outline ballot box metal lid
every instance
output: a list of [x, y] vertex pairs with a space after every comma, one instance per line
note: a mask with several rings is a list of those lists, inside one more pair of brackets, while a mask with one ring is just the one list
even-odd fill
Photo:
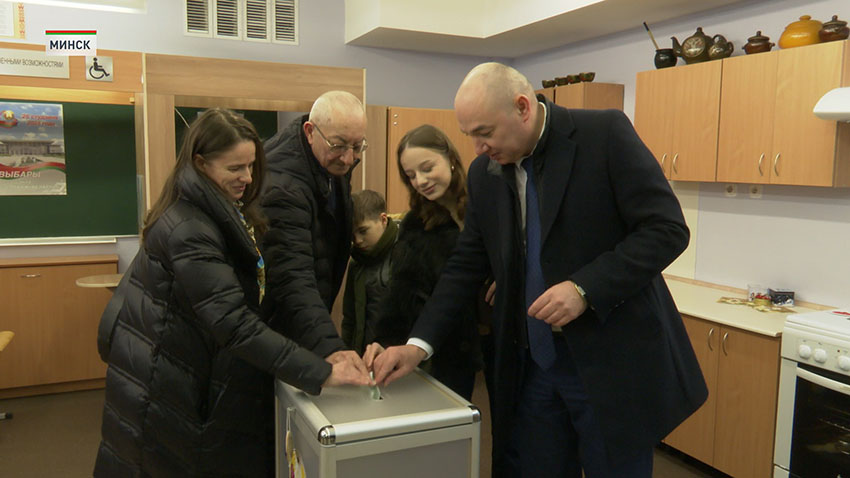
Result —
[[281, 381], [276, 381], [276, 394], [279, 401], [296, 410], [297, 420], [309, 427], [321, 445], [328, 446], [357, 441], [479, 422], [482, 416], [476, 407], [430, 376], [418, 369], [412, 373], [381, 389], [381, 400], [372, 399], [369, 387], [344, 386], [340, 387], [327, 387], [317, 396], [310, 395]]

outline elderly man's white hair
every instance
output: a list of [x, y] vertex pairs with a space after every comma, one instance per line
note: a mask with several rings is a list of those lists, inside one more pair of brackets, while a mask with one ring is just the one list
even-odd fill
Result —
[[500, 107], [510, 108], [515, 97], [520, 94], [525, 95], [535, 102], [535, 92], [533, 87], [524, 75], [512, 67], [496, 62], [489, 62], [477, 65], [467, 74], [462, 83], [459, 92], [465, 88], [474, 87], [479, 88], [486, 93], [493, 105]]
[[362, 103], [357, 97], [350, 93], [345, 91], [328, 91], [320, 96], [313, 104], [309, 116], [310, 122], [325, 125], [332, 123], [335, 118], [347, 118], [356, 114], [365, 115], [365, 109]]

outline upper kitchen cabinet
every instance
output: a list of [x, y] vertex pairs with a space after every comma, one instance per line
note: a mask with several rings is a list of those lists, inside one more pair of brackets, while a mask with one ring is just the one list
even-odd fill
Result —
[[847, 125], [817, 118], [811, 111], [822, 95], [834, 88], [849, 84], [847, 42], [833, 42], [724, 60], [717, 176], [718, 181], [817, 186], [849, 186], [848, 167], [850, 158]]
[[717, 182], [770, 183], [774, 132], [777, 67], [779, 55], [786, 52], [775, 51], [731, 58], [723, 60], [723, 71], [717, 169]]
[[641, 138], [658, 160], [668, 179], [683, 181], [715, 181], [720, 100], [722, 63], [715, 61], [637, 73], [635, 104], [635, 127]]
[[624, 93], [624, 84], [581, 82], [579, 83], [535, 90], [536, 94], [541, 94], [558, 105], [568, 108], [589, 109], [623, 109]]
[[812, 112], [815, 104], [827, 91], [840, 86], [850, 84], [850, 65], [848, 65], [847, 42], [841, 41], [780, 51], [777, 70], [774, 130], [773, 137], [773, 157], [771, 163], [771, 184], [827, 186], [850, 186], [848, 170], [850, 163], [850, 145], [847, 140], [849, 131], [846, 124], [817, 118]]
[[591, 109], [623, 109], [623, 103], [624, 85], [620, 84], [606, 83], [581, 82], [574, 84], [554, 87], [554, 102], [559, 105], [568, 108]]
[[544, 88], [536, 90], [534, 91], [538, 95], [542, 95], [548, 99], [553, 102], [555, 101], [555, 89], [554, 87], [550, 87], [548, 88]]

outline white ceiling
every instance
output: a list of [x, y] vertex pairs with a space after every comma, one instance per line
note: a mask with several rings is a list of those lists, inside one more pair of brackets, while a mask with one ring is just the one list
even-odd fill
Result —
[[[513, 58], [580, 41], [640, 27], [645, 20], [649, 25], [663, 21], [746, 1], [742, 0], [606, 0], [594, 2], [558, 0], [556, 10], [562, 11], [541, 19], [530, 19], [514, 11], [493, 20], [494, 10], [505, 11], [498, 0], [477, 0], [482, 6], [478, 15], [470, 14], [470, 0], [455, 0], [437, 6], [433, 0], [425, 3], [407, 0], [403, 8], [388, 4], [397, 0], [346, 0], [346, 44], [438, 53], [445, 53], [492, 57]], [[512, 0], [509, 2], [533, 8], [535, 0]], [[442, 15], [443, 21], [438, 24], [434, 22], [435, 15]], [[545, 6], [551, 10], [553, 2], [547, 1]], [[491, 27], [494, 23], [503, 25], [495, 30]]]

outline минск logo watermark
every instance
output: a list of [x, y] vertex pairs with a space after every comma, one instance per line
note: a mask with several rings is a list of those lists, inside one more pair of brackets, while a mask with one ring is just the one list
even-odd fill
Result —
[[74, 56], [93, 56], [97, 54], [96, 41], [96, 30], [46, 30], [46, 54], [51, 55]]

